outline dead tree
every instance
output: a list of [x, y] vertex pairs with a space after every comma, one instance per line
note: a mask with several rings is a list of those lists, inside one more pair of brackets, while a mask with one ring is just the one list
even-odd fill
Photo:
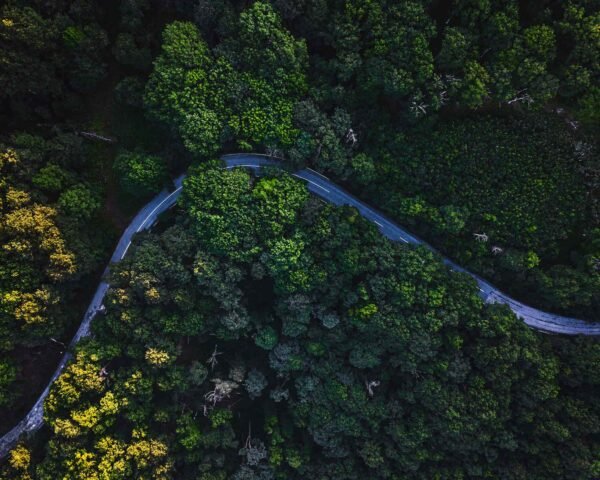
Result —
[[204, 417], [208, 415], [209, 411], [213, 409], [219, 403], [231, 397], [232, 392], [239, 386], [236, 382], [225, 380], [217, 379], [210, 380], [215, 384], [215, 388], [205, 394], [204, 398], [206, 402], [203, 406]]
[[217, 350], [218, 344], [217, 346], [216, 344], [213, 352], [207, 361], [211, 368], [211, 370], [215, 370], [214, 369], [218, 363], [217, 356], [221, 355], [222, 353]]
[[52, 337], [50, 337], [50, 340], [55, 343], [59, 345], [64, 349], [66, 350], [67, 346], [62, 342]]
[[419, 117], [422, 115], [426, 115], [427, 111], [428, 105], [422, 102], [417, 103], [416, 101], [412, 101], [411, 105], [410, 106], [410, 111], [416, 116], [414, 117]]
[[447, 74], [443, 76], [442, 79], [445, 84], [450, 86], [460, 82], [462, 80], [461, 79], [451, 74]]
[[226, 381], [222, 381], [219, 379], [215, 379], [215, 388], [205, 394], [205, 399], [209, 403], [214, 407], [219, 403], [229, 397], [234, 388], [231, 384], [234, 384], [234, 382]]
[[446, 90], [444, 90], [440, 92], [439, 97], [440, 105], [446, 105], [448, 102], [449, 98], [448, 94]]
[[357, 136], [353, 129], [351, 128], [350, 127], [346, 134], [345, 138], [347, 143], [351, 143], [354, 146], [357, 142]]
[[370, 381], [366, 380], [365, 383], [369, 396], [372, 397], [374, 396], [374, 391], [373, 389], [381, 385], [379, 380], [374, 380]]
[[515, 103], [527, 103], [525, 104], [530, 105], [535, 102], [534, 101], [532, 97], [527, 93], [526, 94], [526, 89], [519, 92], [518, 92], [516, 96], [510, 100], [506, 101], [508, 105], [511, 105]]
[[248, 435], [245, 442], [244, 446], [247, 450], [248, 449], [252, 448], [252, 441], [251, 426], [251, 422], [249, 421]]

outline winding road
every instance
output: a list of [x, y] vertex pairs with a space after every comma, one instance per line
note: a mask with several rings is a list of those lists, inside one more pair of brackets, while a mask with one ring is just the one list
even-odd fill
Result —
[[[478, 276], [469, 272], [450, 260], [442, 257], [444, 261], [452, 270], [469, 274], [477, 281], [481, 298], [488, 303], [502, 303], [508, 305], [515, 314], [531, 327], [546, 333], [594, 336], [600, 335], [600, 323], [590, 323], [573, 318], [547, 313], [528, 306], [509, 297]], [[411, 234], [378, 212], [344, 190], [316, 171], [307, 169], [291, 174], [305, 181], [310, 192], [335, 205], [349, 205], [356, 208], [362, 216], [376, 225], [384, 236], [393, 241], [416, 245], [423, 245], [435, 251], [431, 246]], [[98, 287], [81, 324], [48, 384], [31, 410], [17, 425], [0, 439], [0, 458], [5, 457], [21, 436], [35, 431], [43, 425], [43, 403], [49, 392], [50, 386], [61, 373], [72, 356], [71, 351], [80, 339], [89, 335], [91, 321], [102, 306], [109, 285], [103, 280]], [[116, 263], [122, 260], [127, 252], [136, 233], [149, 228], [155, 223], [159, 215], [174, 205], [181, 191], [184, 174], [174, 181], [175, 190], [171, 192], [164, 190], [140, 210], [123, 233], [109, 262]], [[256, 154], [232, 154], [222, 156], [227, 169], [241, 167], [256, 170], [266, 166], [281, 167], [280, 162], [264, 155]], [[107, 278], [108, 266], [102, 277]]]

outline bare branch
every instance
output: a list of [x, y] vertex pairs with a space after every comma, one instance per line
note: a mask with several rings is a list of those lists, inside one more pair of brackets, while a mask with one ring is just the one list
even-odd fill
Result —
[[346, 134], [345, 138], [347, 143], [352, 143], [350, 144], [355, 145], [357, 142], [357, 136], [353, 129], [351, 127]]
[[486, 243], [489, 239], [488, 235], [485, 233], [474, 233], [475, 240], [481, 242]]
[[381, 385], [379, 380], [374, 380], [370, 381], [366, 380], [365, 383], [369, 396], [372, 397], [374, 396], [374, 391], [373, 389]]
[[207, 361], [211, 368], [212, 371], [218, 363], [217, 356], [221, 355], [222, 353], [217, 350], [218, 345], [215, 345], [213, 353], [211, 355]]

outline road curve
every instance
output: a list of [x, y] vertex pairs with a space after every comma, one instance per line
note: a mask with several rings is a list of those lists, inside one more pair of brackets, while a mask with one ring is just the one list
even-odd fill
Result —
[[[477, 282], [481, 298], [488, 303], [502, 303], [508, 305], [511, 310], [529, 326], [546, 333], [593, 336], [600, 336], [600, 323], [590, 323], [573, 318], [552, 314], [535, 309], [515, 300], [503, 293], [481, 278], [442, 256], [442, 260], [453, 270], [471, 275]], [[307, 169], [291, 174], [305, 181], [310, 192], [335, 205], [349, 205], [356, 208], [362, 216], [376, 225], [384, 236], [393, 241], [414, 245], [422, 245], [434, 251], [434, 248], [405, 230], [374, 209], [356, 198], [314, 170]], [[164, 190], [140, 210], [123, 233], [111, 258], [109, 263], [117, 263], [124, 258], [135, 234], [152, 226], [156, 221], [159, 215], [174, 205], [181, 192], [184, 175], [174, 180], [175, 190], [171, 192]], [[0, 439], [0, 458], [5, 457], [22, 435], [36, 431], [43, 423], [43, 403], [53, 382], [60, 374], [72, 355], [68, 350], [62, 358], [48, 385], [25, 418]], [[255, 170], [265, 167], [281, 167], [281, 163], [267, 156], [258, 154], [231, 154], [222, 156], [226, 170], [239, 167]], [[80, 325], [69, 346], [69, 351], [78, 343], [80, 339], [89, 335], [91, 321], [102, 305], [109, 286], [103, 279], [99, 285]], [[103, 275], [105, 279], [108, 272], [108, 266]]]
[[[43, 425], [43, 403], [48, 394], [51, 385], [61, 373], [68, 362], [72, 357], [71, 350], [82, 338], [89, 335], [91, 321], [102, 305], [109, 286], [103, 279], [98, 286], [81, 323], [66, 352], [61, 359], [47, 386], [26, 416], [12, 429], [0, 438], [0, 459], [7, 455], [10, 450], [17, 442], [21, 436], [38, 430]], [[183, 175], [174, 180], [175, 188], [174, 192], [162, 191], [140, 210], [130, 223], [123, 233], [109, 262], [116, 263], [123, 259], [131, 243], [133, 236], [140, 231], [147, 229], [155, 223], [158, 216], [167, 209], [174, 205], [181, 191], [184, 176]], [[106, 278], [108, 271], [108, 266], [101, 277]]]
[[[577, 319], [545, 312], [528, 306], [511, 298], [477, 275], [468, 271], [446, 258], [442, 256], [442, 261], [453, 270], [471, 275], [477, 282], [480, 296], [486, 303], [502, 303], [508, 305], [511, 310], [529, 326], [546, 333], [594, 336], [600, 335], [600, 323], [591, 323]], [[335, 205], [349, 205], [355, 207], [363, 217], [375, 224], [383, 235], [393, 241], [401, 242], [414, 245], [422, 245], [434, 251], [437, 251], [425, 242], [406, 231], [379, 212], [356, 198], [332, 182], [326, 177], [311, 169], [307, 169], [296, 172], [292, 175], [307, 182], [307, 186], [310, 192]], [[262, 166], [280, 166], [280, 163], [262, 155], [252, 154], [235, 154], [223, 156], [228, 169], [237, 166], [256, 169]]]

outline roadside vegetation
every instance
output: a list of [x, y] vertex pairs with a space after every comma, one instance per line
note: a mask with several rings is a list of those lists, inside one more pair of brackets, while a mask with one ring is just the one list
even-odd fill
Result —
[[[567, 68], [600, 71], [590, 56], [595, 49], [563, 22], [519, 28], [517, 10], [510, 5], [498, 10], [460, 3], [450, 21], [458, 25], [446, 28], [438, 57], [415, 48], [433, 35], [433, 21], [417, 6], [389, 6], [391, 14], [382, 15], [382, 6], [346, 7], [330, 17], [337, 28], [358, 41], [370, 31], [380, 36], [378, 50], [352, 51], [334, 35], [314, 38], [308, 31], [306, 43], [292, 39], [269, 4], [258, 2], [240, 14], [238, 22], [226, 27], [237, 35], [225, 38], [210, 49], [198, 26], [188, 23], [172, 23], [164, 32], [162, 48], [146, 88], [146, 104], [152, 116], [172, 126], [191, 153], [200, 158], [226, 148], [266, 151], [285, 158], [294, 167], [308, 165], [333, 176], [453, 257], [522, 300], [538, 307], [595, 321], [600, 320], [600, 220], [598, 205], [599, 148], [594, 120], [582, 115], [588, 128], [544, 107], [550, 98], [568, 98], [570, 77], [556, 69], [558, 39], [574, 41], [569, 61], [585, 63]], [[479, 82], [460, 66], [485, 46], [486, 62], [475, 69], [488, 80]], [[318, 53], [327, 50], [318, 43], [307, 67], [305, 48], [318, 40], [329, 41], [337, 56], [326, 61]], [[466, 19], [474, 16], [490, 28], [489, 33], [477, 32], [467, 42], [464, 32]], [[402, 22], [410, 21], [422, 26], [407, 44]], [[572, 5], [562, 13], [570, 20], [585, 11]], [[307, 70], [312, 87], [302, 98]], [[410, 51], [408, 59], [391, 54]], [[243, 60], [231, 52], [244, 52]], [[528, 69], [512, 76], [507, 73]]]
[[[0, 404], [3, 412], [10, 412], [7, 408], [27, 390], [27, 375], [36, 375], [35, 371], [21, 371], [18, 364], [29, 362], [29, 351], [33, 354], [53, 339], [57, 342], [69, 328], [79, 322], [80, 308], [72, 308], [82, 290], [87, 294], [89, 290], [81, 285], [97, 281], [96, 273], [114, 238], [113, 230], [99, 214], [105, 197], [104, 189], [94, 178], [95, 167], [86, 164], [82, 139], [72, 134], [59, 134], [48, 139], [27, 134], [15, 134], [8, 143], [0, 146], [1, 197], [0, 248], [0, 350], [3, 354], [0, 361]], [[14, 417], [0, 417], [5, 422], [13, 422]]]
[[428, 240], [462, 265], [480, 274], [511, 294], [531, 305], [600, 322], [600, 213], [598, 199], [598, 144], [593, 138], [574, 134], [561, 119], [538, 113], [515, 117], [480, 115], [466, 118], [426, 122], [400, 133], [384, 129], [368, 140], [365, 157], [353, 172], [348, 182], [365, 198]]
[[94, 337], [77, 347], [74, 359], [53, 386], [45, 407], [46, 426], [34, 439], [24, 439], [0, 466], [1, 479], [183, 478], [214, 480], [413, 478], [579, 479], [599, 477], [598, 341], [588, 338], [548, 337], [530, 330], [505, 307], [483, 304], [470, 277], [448, 271], [434, 253], [390, 243], [352, 209], [324, 206], [288, 174], [267, 172], [258, 179], [243, 171], [221, 172], [216, 157], [231, 151], [261, 152], [282, 158], [289, 170], [309, 166], [325, 174], [411, 230], [445, 254], [524, 302], [545, 310], [600, 322], [600, 116], [600, 12], [597, 1], [369, 0], [107, 0], [8, 0], [0, 8], [0, 430], [9, 430], [41, 392], [82, 315], [121, 230], [138, 207], [189, 168], [179, 207], [152, 231], [138, 236], [124, 261], [112, 267], [106, 314], [93, 322]]
[[46, 404], [47, 436], [41, 457], [34, 463], [17, 463], [26, 450], [13, 451], [6, 475], [41, 478], [185, 478], [250, 480], [284, 478], [459, 478], [485, 476], [492, 478], [582, 478], [594, 470], [598, 409], [593, 393], [597, 387], [598, 345], [535, 334], [504, 305], [484, 305], [470, 276], [449, 271], [431, 252], [387, 241], [353, 209], [328, 206], [310, 196], [302, 183], [285, 174], [254, 179], [244, 170], [225, 171], [216, 162], [195, 169], [186, 180], [177, 215], [158, 232], [140, 235], [127, 258], [112, 269], [107, 315], [96, 318], [93, 338], [78, 347], [75, 359], [52, 388]]
[[[140, 22], [144, 10], [126, 2], [21, 2], [10, 1], [0, 6], [0, 210], [0, 433], [10, 429], [18, 418], [26, 413], [42, 391], [78, 324], [109, 257], [120, 230], [147, 196], [167, 184], [165, 160], [161, 159], [153, 178], [137, 178], [133, 169], [113, 171], [113, 161], [118, 153], [134, 150], [150, 158], [156, 158], [162, 130], [144, 119], [140, 104], [132, 106], [133, 94], [119, 96], [119, 77], [129, 78], [133, 71], [144, 76], [142, 66], [122, 66], [113, 55], [111, 42]], [[128, 195], [128, 184], [146, 183], [148, 190]], [[138, 126], [136, 132], [122, 126], [128, 122]], [[149, 37], [144, 47], [150, 57]], [[117, 59], [128, 58], [121, 49]], [[150, 69], [148, 61], [143, 68]]]

